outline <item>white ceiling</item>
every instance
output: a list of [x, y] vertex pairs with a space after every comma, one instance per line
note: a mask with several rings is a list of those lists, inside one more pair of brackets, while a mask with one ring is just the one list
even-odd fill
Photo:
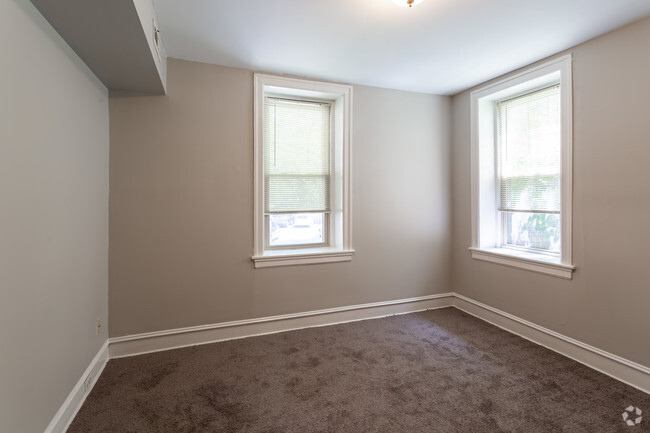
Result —
[[170, 57], [269, 72], [290, 74], [342, 82], [438, 94], [453, 94], [624, 25], [650, 15], [650, 0], [425, 0], [414, 8], [402, 8], [386, 0], [154, 0], [163, 42]]

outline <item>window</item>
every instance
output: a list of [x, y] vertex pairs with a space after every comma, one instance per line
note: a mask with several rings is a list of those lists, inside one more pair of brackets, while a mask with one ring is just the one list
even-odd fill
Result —
[[554, 84], [549, 87], [514, 97], [497, 103], [497, 144], [499, 189], [498, 200], [502, 231], [501, 245], [547, 252], [553, 254], [560, 254], [560, 203], [561, 135], [560, 112], [560, 85]]
[[571, 56], [564, 56], [473, 92], [471, 96], [472, 136], [472, 254], [474, 258], [571, 279], [575, 267], [571, 264], [571, 119]]
[[255, 74], [255, 248], [253, 259], [256, 268], [341, 261], [350, 261], [353, 254], [350, 243], [350, 132], [352, 87], [343, 85]]
[[266, 96], [264, 100], [263, 140], [264, 168], [264, 205], [265, 243], [267, 249], [272, 249], [303, 246], [329, 246], [328, 232], [330, 208], [331, 150], [330, 142], [331, 130], [331, 103], [279, 98]]

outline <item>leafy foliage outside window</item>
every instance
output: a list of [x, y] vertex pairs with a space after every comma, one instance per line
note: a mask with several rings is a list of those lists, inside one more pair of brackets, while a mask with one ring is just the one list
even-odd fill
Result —
[[561, 231], [559, 214], [505, 212], [506, 220], [506, 244], [519, 247], [532, 248], [552, 252], [560, 252], [560, 239]]

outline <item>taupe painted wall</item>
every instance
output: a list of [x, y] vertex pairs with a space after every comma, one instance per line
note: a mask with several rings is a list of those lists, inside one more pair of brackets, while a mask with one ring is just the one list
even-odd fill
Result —
[[110, 200], [110, 333], [112, 337], [151, 331], [425, 295], [450, 291], [449, 98], [359, 86], [354, 87], [353, 155], [353, 246], [357, 252], [352, 262], [263, 269], [254, 270], [250, 259], [253, 249], [253, 72], [244, 70], [171, 59], [168, 63], [168, 96], [110, 98], [111, 167]]
[[467, 249], [470, 245], [470, 142], [469, 91], [454, 96], [452, 106], [453, 287], [457, 292], [563, 334], [650, 367], [650, 267], [647, 247], [650, 243], [650, 189], [648, 185], [648, 163], [650, 159], [650, 63], [650, 18], [577, 46], [569, 52], [574, 54], [573, 84], [574, 116], [574, 177], [573, 228], [574, 264], [578, 267], [573, 279], [569, 281], [471, 259]]
[[0, 2], [0, 266], [0, 432], [32, 433], [44, 430], [107, 338], [106, 329], [99, 337], [95, 333], [95, 319], [107, 320], [108, 242], [108, 163], [109, 159], [108, 94], [106, 89], [53, 30], [27, 0], [8, 0]]

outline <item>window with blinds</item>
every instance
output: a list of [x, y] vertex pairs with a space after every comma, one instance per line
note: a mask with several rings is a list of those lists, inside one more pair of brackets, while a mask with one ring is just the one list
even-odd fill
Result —
[[496, 80], [470, 93], [470, 128], [472, 185], [471, 192], [471, 254], [473, 258], [571, 280], [575, 267], [572, 263], [572, 77], [572, 56], [568, 54], [543, 62]]
[[559, 84], [500, 102], [497, 105], [499, 196], [499, 210], [507, 212], [520, 212], [554, 214], [559, 214], [561, 207], [561, 148], [560, 91]]
[[264, 173], [264, 212], [267, 222], [267, 246], [309, 245], [326, 243], [326, 232], [327, 216], [330, 211], [331, 153], [330, 142], [331, 120], [331, 105], [327, 102], [316, 102], [265, 97], [263, 125], [264, 135], [263, 155]]
[[540, 250], [550, 253], [559, 253], [561, 243], [560, 232], [561, 190], [561, 134], [560, 89], [559, 85], [554, 85], [498, 102], [496, 107], [498, 142], [498, 209], [501, 213], [502, 223], [503, 244], [521, 248]]

